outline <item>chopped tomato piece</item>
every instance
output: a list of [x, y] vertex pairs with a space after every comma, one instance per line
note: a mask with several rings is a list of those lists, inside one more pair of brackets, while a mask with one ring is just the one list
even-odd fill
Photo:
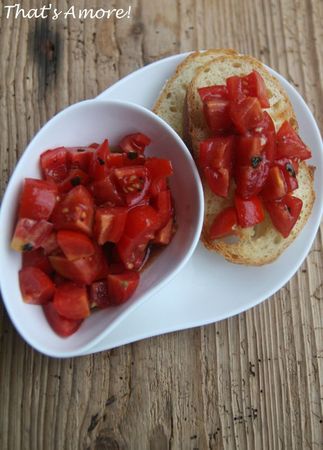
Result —
[[282, 235], [285, 238], [287, 238], [295, 225], [298, 219], [301, 212], [303, 203], [301, 199], [292, 196], [288, 194], [284, 197], [282, 199], [265, 203], [266, 208], [275, 227]]
[[23, 188], [20, 199], [19, 208], [19, 218], [27, 218], [36, 220], [40, 220], [42, 219], [47, 220], [52, 213], [56, 204], [58, 196], [57, 188], [53, 183], [43, 180], [26, 178], [24, 182]]
[[53, 254], [52, 253], [57, 250], [58, 250], [58, 245], [57, 241], [56, 232], [54, 231], [52, 231], [49, 235], [44, 242], [42, 242], [41, 246], [44, 251], [45, 255]]
[[95, 180], [102, 180], [108, 175], [107, 158], [110, 153], [109, 144], [106, 138], [101, 145], [94, 151], [90, 165], [89, 169], [89, 173], [91, 177]]
[[215, 194], [225, 198], [228, 196], [230, 179], [229, 174], [229, 170], [225, 168], [221, 168], [216, 170], [209, 167], [204, 168], [204, 174], [208, 185], [212, 191]]
[[172, 164], [170, 160], [152, 157], [153, 158], [147, 158], [145, 164], [145, 166], [148, 170], [149, 176], [151, 180], [157, 179], [161, 177], [168, 177], [172, 175], [173, 173], [173, 169]]
[[237, 226], [237, 215], [236, 211], [234, 207], [228, 207], [221, 211], [214, 219], [209, 232], [209, 238], [212, 240], [217, 239], [228, 236], [234, 234]]
[[167, 181], [165, 177], [161, 177], [159, 178], [153, 179], [151, 182], [149, 190], [149, 194], [153, 197], [157, 196], [159, 193], [168, 189]]
[[226, 168], [231, 170], [233, 162], [233, 152], [234, 136], [227, 136], [223, 137], [218, 136], [204, 140], [200, 143], [199, 156], [199, 165], [202, 169], [208, 166], [214, 169]]
[[285, 196], [287, 192], [287, 188], [284, 176], [282, 171], [279, 167], [275, 166], [270, 168], [268, 176], [265, 184], [262, 190], [262, 198], [267, 201], [274, 200], [281, 198]]
[[18, 220], [11, 243], [11, 248], [19, 252], [28, 252], [36, 249], [42, 246], [46, 241], [52, 230], [53, 226], [52, 224], [44, 220], [37, 221], [30, 219], [25, 219], [23, 218]]
[[20, 289], [24, 302], [31, 304], [43, 304], [49, 302], [53, 296], [55, 291], [55, 286], [47, 274], [40, 269], [36, 267], [23, 267], [19, 272], [19, 281]]
[[51, 220], [56, 230], [65, 229], [84, 232], [89, 235], [92, 233], [92, 227], [94, 212], [94, 207], [93, 198], [85, 187], [81, 185], [76, 187], [69, 191], [64, 199], [58, 203], [52, 215]]
[[276, 157], [276, 135], [275, 126], [273, 121], [270, 115], [265, 111], [263, 113], [263, 120], [251, 131], [254, 135], [259, 137], [262, 148], [262, 154], [271, 165]]
[[107, 156], [106, 163], [108, 168], [113, 168], [122, 167], [125, 165], [126, 159], [127, 158], [125, 154], [121, 153], [111, 153]]
[[284, 176], [287, 189], [288, 194], [289, 193], [297, 189], [298, 187], [297, 175], [298, 167], [298, 163], [294, 160], [286, 158], [281, 158], [283, 159], [277, 160], [276, 159], [275, 163], [281, 170]]
[[203, 109], [205, 118], [208, 126], [210, 130], [217, 134], [222, 134], [227, 132], [232, 129], [232, 124], [230, 116], [229, 100], [218, 98], [214, 98], [214, 99], [207, 101], [203, 105]]
[[237, 194], [244, 199], [248, 199], [259, 193], [263, 188], [267, 179], [269, 171], [269, 166], [267, 162], [256, 156], [252, 158], [252, 164], [248, 166], [240, 166], [236, 167], [235, 173], [236, 189]]
[[202, 101], [203, 102], [211, 100], [215, 98], [219, 98], [226, 99], [228, 98], [228, 91], [226, 86], [224, 85], [212, 85], [214, 86], [203, 87], [198, 89], [199, 94]]
[[141, 154], [144, 153], [146, 147], [150, 144], [151, 140], [150, 138], [142, 133], [133, 133], [135, 134], [130, 134], [124, 137], [119, 144], [119, 146], [124, 152], [129, 153]]
[[69, 164], [67, 155], [67, 151], [65, 147], [58, 147], [58, 148], [46, 151], [41, 154], [40, 159], [40, 164], [42, 173], [45, 179], [53, 181], [56, 183], [63, 181], [67, 177], [69, 169]]
[[41, 270], [48, 275], [50, 275], [53, 271], [48, 258], [44, 253], [43, 249], [38, 249], [28, 252], [24, 252], [22, 255], [22, 266], [23, 268], [28, 267], [35, 267]]
[[108, 291], [107, 282], [105, 281], [99, 281], [92, 283], [90, 287], [90, 304], [91, 308], [96, 307], [100, 308], [101, 309], [111, 306], [111, 302], [108, 295]]
[[119, 305], [126, 302], [133, 294], [137, 288], [139, 283], [140, 278], [139, 273], [127, 271], [121, 274], [109, 274], [107, 279], [108, 287], [108, 291], [111, 302], [115, 305]]
[[148, 173], [148, 169], [143, 166], [128, 166], [114, 169], [114, 173], [117, 183], [125, 198], [126, 204], [129, 206], [134, 206], [143, 199], [148, 191], [150, 184], [150, 179]]
[[245, 94], [243, 91], [242, 81], [242, 77], [238, 76], [231, 76], [226, 79], [226, 84], [228, 95], [229, 100], [236, 101], [242, 100], [245, 96]]
[[90, 176], [82, 170], [80, 169], [71, 169], [66, 179], [57, 185], [59, 193], [65, 193], [69, 191], [74, 187], [78, 186], [79, 185], [85, 185], [89, 182]]
[[262, 108], [269, 108], [270, 106], [266, 88], [265, 83], [262, 77], [258, 72], [254, 70], [249, 74], [243, 77], [242, 83], [246, 83], [246, 89], [248, 93], [248, 96], [253, 97], [257, 97], [259, 101]]
[[155, 206], [159, 216], [159, 220], [160, 222], [159, 227], [162, 228], [166, 225], [172, 215], [172, 203], [171, 194], [169, 190], [166, 190], [161, 192], [155, 197], [154, 206]]
[[251, 129], [256, 127], [262, 121], [263, 117], [263, 112], [260, 104], [258, 99], [254, 97], [247, 97], [240, 101], [232, 101], [230, 104], [230, 117], [236, 128], [240, 133], [244, 133]]
[[58, 314], [52, 302], [43, 305], [43, 310], [46, 318], [48, 322], [51, 327], [59, 336], [63, 337], [67, 337], [75, 333], [79, 328], [83, 320], [73, 320], [65, 318]]
[[237, 213], [238, 224], [243, 228], [253, 226], [263, 221], [265, 216], [264, 217], [264, 212], [262, 204], [260, 199], [257, 195], [247, 200], [242, 199], [237, 195], [235, 195], [235, 205]]
[[117, 243], [120, 239], [123, 233], [125, 226], [128, 211], [127, 208], [120, 207], [106, 208], [102, 207], [97, 209], [95, 214], [94, 231], [94, 235], [98, 243], [98, 244], [102, 245], [107, 242], [112, 242]]
[[57, 233], [57, 241], [59, 246], [68, 260], [72, 261], [81, 258], [90, 256], [95, 253], [95, 248], [93, 243], [88, 236], [82, 233], [76, 231], [68, 230], [59, 230]]
[[277, 155], [276, 154], [277, 159], [285, 158], [298, 158], [302, 160], [311, 158], [311, 152], [301, 139], [290, 123], [286, 120], [281, 126], [277, 134], [277, 145], [276, 149]]
[[105, 204], [111, 207], [124, 205], [125, 203], [121, 195], [118, 191], [111, 174], [105, 178], [101, 180], [93, 182], [90, 186], [90, 190], [92, 193], [96, 202], [96, 204], [100, 205]]
[[174, 229], [174, 221], [172, 217], [168, 220], [168, 221], [164, 227], [157, 231], [157, 232], [153, 240], [153, 243], [159, 245], [168, 245], [170, 242], [173, 236], [175, 230]]
[[238, 144], [236, 150], [236, 164], [239, 166], [248, 166], [253, 168], [257, 168], [263, 159], [262, 150], [261, 140], [259, 136], [249, 135], [242, 135], [244, 136], [239, 136], [238, 140]]
[[70, 169], [78, 169], [82, 171], [87, 173], [89, 169], [90, 164], [92, 160], [93, 154], [94, 152], [92, 147], [70, 147], [66, 149], [67, 151], [67, 156]]
[[71, 282], [66, 282], [66, 283], [59, 285], [56, 290], [53, 301], [53, 305], [57, 313], [62, 316], [68, 319], [75, 320], [79, 320], [84, 319], [90, 315], [90, 311], [87, 291], [85, 287], [76, 284]]

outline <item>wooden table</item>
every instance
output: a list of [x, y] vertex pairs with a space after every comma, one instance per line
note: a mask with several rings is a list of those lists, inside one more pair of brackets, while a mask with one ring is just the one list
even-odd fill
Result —
[[[322, 448], [323, 313], [322, 234], [321, 229], [307, 259], [292, 280], [274, 296], [252, 310], [216, 324], [149, 339], [99, 354], [67, 360], [50, 359], [39, 354], [24, 343], [12, 326], [3, 308], [0, 313], [0, 446], [1, 450], [100, 449], [317, 449]], [[311, 108], [319, 124], [323, 128], [322, 89], [323, 59], [323, 0], [223, 0], [213, 1], [131, 0], [131, 18], [118, 20], [38, 19], [7, 18], [2, 4], [0, 27], [1, 59], [0, 63], [1, 187], [2, 193], [21, 153], [36, 131], [59, 110], [77, 101], [95, 96], [115, 81], [145, 64], [182, 51], [219, 47], [231, 47], [256, 56], [278, 71], [297, 87]], [[111, 1], [74, 1], [76, 8], [113, 6]], [[73, 2], [62, 0], [50, 2], [59, 9], [66, 12]], [[40, 7], [43, 1], [22, 1], [24, 9]], [[129, 1], [116, 1], [118, 7], [128, 8]]]

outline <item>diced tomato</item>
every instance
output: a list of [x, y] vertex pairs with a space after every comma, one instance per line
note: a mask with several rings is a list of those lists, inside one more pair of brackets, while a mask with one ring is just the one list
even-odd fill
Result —
[[245, 93], [243, 92], [242, 79], [241, 77], [237, 76], [231, 76], [226, 79], [226, 84], [228, 95], [229, 100], [236, 101], [242, 100], [245, 96]]
[[133, 153], [140, 154], [144, 153], [146, 147], [151, 143], [151, 139], [147, 136], [142, 133], [135, 133], [127, 135], [123, 138], [119, 144], [119, 146], [124, 152], [129, 153]]
[[88, 257], [70, 261], [63, 256], [51, 256], [49, 257], [52, 267], [62, 276], [77, 283], [89, 285], [95, 281], [104, 278], [108, 271], [107, 264], [102, 251], [101, 247], [96, 247], [96, 253]]
[[170, 160], [153, 157], [146, 159], [145, 166], [148, 170], [149, 176], [151, 180], [157, 179], [161, 177], [168, 177], [172, 175], [173, 173], [173, 169], [172, 164]]
[[122, 207], [104, 208], [102, 207], [97, 209], [95, 214], [94, 231], [94, 236], [98, 243], [98, 244], [102, 245], [107, 242], [112, 242], [117, 243], [120, 239], [123, 233], [125, 226], [128, 211], [127, 208]]
[[43, 305], [44, 314], [47, 320], [52, 329], [61, 337], [67, 337], [75, 333], [79, 328], [83, 320], [73, 320], [65, 318], [58, 314], [52, 302]]
[[57, 187], [51, 182], [36, 179], [26, 178], [24, 182], [23, 189], [20, 197], [19, 210], [19, 218], [27, 218], [37, 220], [45, 219], [46, 220], [49, 218], [53, 211], [57, 201], [58, 195]]
[[20, 289], [24, 302], [31, 304], [43, 304], [49, 302], [53, 296], [55, 291], [55, 286], [47, 274], [40, 269], [36, 267], [23, 267], [19, 272], [19, 281]]
[[303, 203], [301, 199], [288, 195], [279, 200], [268, 202], [266, 202], [265, 206], [276, 229], [281, 233], [284, 238], [287, 238], [295, 225], [298, 219], [301, 212]]
[[203, 109], [205, 118], [208, 126], [210, 130], [217, 134], [222, 134], [227, 132], [231, 130], [232, 126], [232, 122], [230, 116], [229, 100], [218, 98], [214, 98], [214, 99], [207, 101], [203, 104]]
[[217, 239], [228, 236], [234, 234], [237, 226], [237, 215], [235, 207], [227, 207], [220, 212], [214, 219], [210, 228], [209, 234], [209, 238], [212, 240]]
[[48, 258], [44, 253], [43, 249], [38, 249], [28, 252], [24, 252], [22, 255], [22, 266], [23, 268], [28, 267], [35, 267], [41, 270], [48, 275], [50, 275], [53, 271]]
[[89, 168], [89, 173], [92, 178], [97, 181], [104, 179], [108, 175], [107, 158], [110, 153], [109, 144], [106, 138], [101, 145], [94, 151], [91, 162]]
[[59, 285], [56, 290], [53, 301], [53, 305], [57, 313], [62, 316], [68, 319], [75, 320], [79, 320], [84, 319], [90, 315], [90, 312], [88, 296], [86, 288], [71, 282], [66, 282], [66, 283]]
[[91, 284], [90, 289], [90, 304], [91, 308], [96, 307], [97, 307], [101, 309], [111, 306], [111, 302], [108, 295], [108, 291], [107, 282], [105, 281], [98, 281]]
[[90, 238], [86, 235], [77, 231], [67, 230], [59, 230], [57, 233], [57, 241], [59, 246], [68, 260], [72, 261], [80, 258], [92, 256], [95, 252], [95, 248], [93, 243]]
[[288, 194], [289, 193], [297, 189], [298, 188], [297, 173], [298, 167], [298, 163], [294, 160], [286, 158], [281, 158], [283, 159], [277, 160], [275, 161], [275, 165], [277, 165], [281, 170], [284, 176], [287, 189]]
[[174, 221], [172, 217], [168, 220], [168, 221], [164, 227], [157, 231], [155, 236], [153, 240], [153, 243], [159, 245], [168, 245], [170, 242], [173, 236], [175, 230], [174, 229]]
[[61, 193], [66, 193], [72, 189], [72, 188], [77, 186], [80, 185], [85, 185], [89, 182], [90, 176], [82, 170], [80, 169], [71, 169], [66, 179], [57, 185], [58, 191]]
[[41, 247], [43, 248], [45, 255], [47, 255], [51, 254], [58, 249], [57, 237], [56, 236], [56, 231], [52, 231], [46, 239], [42, 244]]
[[125, 204], [125, 202], [118, 190], [115, 184], [112, 174], [109, 174], [107, 177], [101, 180], [93, 182], [90, 186], [90, 190], [92, 193], [96, 202], [96, 204], [100, 205], [105, 204], [110, 207], [121, 206]]
[[92, 147], [70, 147], [66, 149], [67, 151], [67, 155], [70, 169], [78, 169], [82, 171], [87, 173], [89, 169], [90, 164], [92, 160], [93, 154], [94, 152]]
[[262, 154], [271, 165], [276, 157], [276, 135], [275, 126], [273, 121], [270, 115], [264, 110], [263, 116], [263, 120], [252, 130], [253, 135], [260, 137], [260, 140], [262, 148]]
[[127, 205], [129, 206], [133, 206], [140, 202], [144, 198], [148, 191], [150, 185], [150, 181], [148, 169], [143, 166], [128, 166], [114, 169], [114, 174], [117, 184], [119, 188], [123, 194]]
[[199, 155], [199, 164], [200, 168], [204, 168], [208, 166], [213, 169], [217, 169], [224, 168], [231, 170], [233, 162], [233, 147], [235, 140], [234, 136], [215, 136], [217, 137], [210, 138], [200, 142]]
[[301, 139], [290, 123], [286, 120], [281, 126], [277, 134], [277, 142], [276, 151], [277, 153], [276, 158], [278, 159], [285, 158], [298, 158], [301, 160], [305, 160], [311, 158], [311, 152]]
[[216, 170], [209, 167], [205, 167], [204, 172], [205, 177], [208, 185], [214, 194], [225, 198], [228, 196], [230, 180], [229, 174], [229, 170], [225, 168], [221, 168]]
[[46, 180], [50, 180], [58, 183], [62, 181], [67, 177], [69, 169], [69, 164], [67, 155], [67, 151], [65, 147], [58, 147], [58, 148], [50, 150], [43, 152], [40, 157], [40, 163], [41, 169], [43, 176]]
[[242, 199], [237, 195], [235, 195], [235, 205], [237, 214], [238, 224], [243, 228], [253, 226], [263, 221], [265, 216], [264, 217], [264, 212], [262, 204], [260, 199], [257, 195], [247, 200]]
[[263, 199], [267, 201], [274, 200], [281, 198], [285, 196], [287, 192], [287, 188], [284, 176], [282, 170], [278, 166], [270, 167], [269, 173], [261, 194]]
[[89, 235], [92, 233], [92, 227], [94, 212], [94, 205], [92, 196], [84, 186], [80, 185], [69, 191], [64, 199], [58, 203], [52, 215], [51, 220], [56, 230], [65, 229], [84, 232]]
[[140, 278], [139, 273], [127, 271], [121, 274], [109, 274], [107, 278], [109, 297], [113, 305], [119, 305], [125, 303], [133, 294], [137, 288], [139, 283]]
[[261, 140], [259, 136], [249, 135], [243, 135], [238, 138], [236, 150], [236, 164], [239, 166], [248, 166], [254, 168], [258, 167], [260, 163], [263, 159], [262, 150]]
[[44, 220], [37, 221], [30, 219], [25, 219], [23, 218], [18, 220], [11, 243], [11, 248], [19, 252], [28, 252], [36, 249], [42, 246], [46, 241], [52, 230], [53, 226], [52, 224]]
[[252, 158], [251, 165], [247, 166], [240, 166], [236, 167], [235, 173], [236, 189], [237, 194], [244, 199], [248, 199], [258, 194], [263, 188], [267, 179], [269, 171], [269, 166], [267, 162], [256, 156]]
[[199, 94], [202, 101], [203, 102], [211, 100], [215, 98], [219, 98], [226, 99], [228, 98], [228, 91], [226, 86], [224, 85], [212, 85], [214, 86], [203, 87], [198, 89]]
[[108, 168], [112, 168], [123, 167], [125, 164], [127, 158], [125, 154], [121, 153], [111, 153], [107, 156], [106, 163]]
[[170, 219], [172, 215], [172, 203], [171, 194], [169, 190], [167, 190], [159, 193], [156, 197], [154, 201], [154, 205], [158, 213], [159, 217], [160, 225], [159, 223], [159, 228], [163, 228], [167, 223]]
[[157, 196], [159, 193], [168, 189], [167, 181], [165, 177], [161, 177], [153, 180], [151, 182], [149, 190], [149, 194], [153, 197]]
[[263, 119], [263, 112], [260, 104], [258, 99], [254, 97], [247, 97], [240, 101], [231, 101], [229, 110], [230, 112], [230, 117], [236, 128], [240, 133], [244, 133], [251, 129], [256, 127]]
[[249, 74], [243, 77], [242, 83], [246, 83], [247, 84], [246, 88], [248, 93], [248, 96], [253, 97], [257, 97], [259, 101], [262, 108], [269, 108], [270, 106], [265, 83], [262, 77], [258, 72], [254, 70]]

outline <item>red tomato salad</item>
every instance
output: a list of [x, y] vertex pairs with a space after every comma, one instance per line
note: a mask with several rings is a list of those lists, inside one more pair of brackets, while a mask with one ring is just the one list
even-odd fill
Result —
[[292, 194], [298, 187], [297, 175], [299, 162], [311, 158], [311, 153], [289, 122], [285, 121], [277, 131], [270, 115], [264, 110], [270, 106], [264, 81], [258, 72], [254, 71], [245, 76], [232, 76], [226, 79], [226, 84], [203, 87], [198, 90], [203, 104], [204, 116], [212, 137], [200, 142], [198, 165], [211, 191], [216, 195], [224, 198], [228, 198], [231, 185], [235, 187], [234, 204], [220, 212], [215, 218], [209, 232], [212, 240], [235, 234], [238, 227], [244, 228], [253, 226], [265, 220], [265, 209], [270, 217], [274, 226], [284, 238], [288, 237], [300, 214], [303, 201]]
[[19, 202], [17, 222], [11, 244], [12, 249], [22, 253], [22, 267], [19, 273], [20, 290], [24, 301], [30, 304], [42, 305], [47, 320], [57, 334], [64, 337], [72, 335], [95, 307], [100, 309], [124, 303], [133, 295], [139, 283], [140, 273], [149, 257], [152, 247], [163, 247], [169, 244], [175, 232], [174, 206], [167, 179], [174, 173], [170, 160], [144, 156], [145, 148], [151, 143], [150, 138], [141, 133], [135, 133], [124, 137], [116, 148], [110, 148], [107, 140], [100, 144], [94, 143], [84, 147], [61, 147], [45, 151], [40, 157], [42, 180], [25, 178]]

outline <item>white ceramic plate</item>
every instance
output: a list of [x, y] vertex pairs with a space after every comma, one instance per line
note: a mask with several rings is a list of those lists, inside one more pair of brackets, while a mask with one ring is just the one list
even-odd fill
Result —
[[[281, 76], [270, 69], [273, 75], [277, 77], [288, 93], [295, 109], [300, 126], [300, 135], [313, 151], [313, 159], [309, 162], [316, 166], [315, 183], [316, 199], [312, 215], [302, 232], [295, 241], [276, 262], [262, 267], [247, 267], [228, 263], [222, 257], [206, 251], [202, 244], [199, 244], [192, 258], [182, 271], [164, 288], [146, 303], [127, 316], [108, 336], [87, 353], [98, 352], [149, 337], [169, 332], [203, 325], [221, 320], [244, 311], [258, 304], [278, 291], [295, 273], [309, 252], [320, 223], [323, 207], [323, 148], [320, 133], [312, 114], [302, 98], [292, 86]], [[118, 82], [97, 97], [102, 100], [111, 99], [128, 100], [151, 109], [165, 82], [187, 54], [180, 54], [159, 61], [136, 71]]]

